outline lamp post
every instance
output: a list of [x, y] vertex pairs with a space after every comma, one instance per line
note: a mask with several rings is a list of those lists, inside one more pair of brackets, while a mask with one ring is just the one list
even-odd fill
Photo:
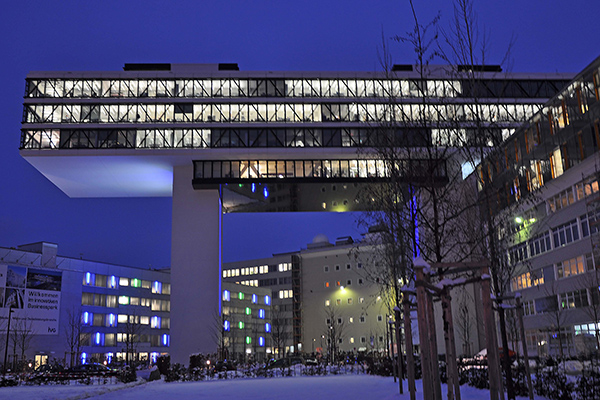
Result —
[[6, 340], [4, 356], [3, 371], [3, 375], [7, 374], [6, 373], [7, 361], [7, 352], [9, 343], [10, 325], [11, 321], [11, 317], [13, 310], [12, 305], [9, 309], [8, 321], [7, 328]]

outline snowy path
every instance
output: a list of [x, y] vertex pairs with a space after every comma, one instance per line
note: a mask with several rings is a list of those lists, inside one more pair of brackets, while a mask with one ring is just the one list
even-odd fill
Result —
[[[201, 382], [166, 383], [158, 381], [131, 387], [120, 385], [92, 386], [26, 386], [10, 388], [0, 388], [0, 399], [25, 399], [48, 400], [52, 399], [71, 400], [89, 398], [96, 400], [140, 400], [207, 399], [290, 400], [365, 400], [409, 399], [409, 394], [398, 395], [398, 384], [393, 382], [393, 378], [362, 375], [331, 375], [323, 377], [300, 377], [259, 379], [243, 379]], [[461, 392], [463, 400], [489, 400], [489, 392], [463, 386]], [[417, 382], [417, 399], [422, 399], [422, 380]], [[444, 385], [443, 391], [446, 398]]]

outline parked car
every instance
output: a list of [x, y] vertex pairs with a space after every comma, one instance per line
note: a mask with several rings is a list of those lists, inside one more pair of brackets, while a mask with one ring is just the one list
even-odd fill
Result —
[[58, 364], [43, 364], [35, 369], [33, 373], [30, 375], [29, 380], [34, 381], [48, 380], [61, 379], [65, 374], [65, 368]]
[[115, 376], [119, 374], [119, 372], [111, 369], [104, 365], [95, 363], [89, 363], [75, 366], [70, 368], [65, 371], [66, 374], [70, 376]]
[[301, 364], [306, 364], [303, 358], [299, 356], [291, 356], [293, 357], [288, 357], [275, 360], [270, 360], [265, 367], [267, 369], [281, 368], [285, 368], [296, 365]]
[[215, 371], [219, 372], [236, 370], [236, 369], [235, 365], [231, 362], [226, 360], [222, 361], [218, 361], [215, 365]]

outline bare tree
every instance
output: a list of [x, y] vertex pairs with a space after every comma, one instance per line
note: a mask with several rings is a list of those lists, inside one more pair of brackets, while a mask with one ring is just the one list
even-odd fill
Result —
[[26, 317], [17, 319], [15, 326], [15, 331], [16, 343], [19, 350], [20, 356], [20, 362], [23, 363], [23, 367], [24, 369], [26, 358], [26, 353], [30, 346], [32, 340], [35, 334], [32, 328], [32, 322]]
[[69, 362], [68, 366], [74, 366], [77, 359], [78, 361], [81, 351], [81, 336], [82, 332], [81, 309], [78, 307], [70, 307], [66, 313], [66, 318], [63, 324], [63, 329], [66, 347], [67, 347], [69, 356]]
[[345, 329], [344, 318], [339, 309], [334, 306], [329, 306], [324, 309], [326, 325], [323, 333], [327, 339], [328, 349], [328, 353], [331, 362], [335, 363], [337, 360], [339, 352], [339, 344], [345, 339]]
[[140, 322], [140, 317], [135, 311], [132, 315], [128, 315], [127, 320], [124, 325], [124, 335], [125, 353], [126, 357], [125, 361], [127, 365], [134, 366], [137, 359], [137, 347], [140, 342], [140, 337], [142, 330], [142, 326]]
[[286, 344], [290, 337], [290, 333], [288, 329], [288, 325], [286, 322], [286, 313], [281, 309], [281, 305], [274, 305], [272, 309], [272, 313], [271, 336], [273, 343], [273, 348], [280, 358], [284, 356], [285, 348]]
[[456, 321], [456, 325], [459, 337], [462, 342], [462, 352], [463, 356], [468, 356], [472, 355], [471, 343], [471, 333], [474, 325], [472, 311], [470, 306], [468, 305], [473, 304], [474, 300], [464, 288], [465, 287], [454, 289], [458, 292], [457, 296], [458, 300], [458, 306], [456, 310], [457, 316]]

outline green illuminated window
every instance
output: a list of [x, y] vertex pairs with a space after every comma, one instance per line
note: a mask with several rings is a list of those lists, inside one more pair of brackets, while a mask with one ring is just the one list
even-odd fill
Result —
[[246, 344], [251, 344], [251, 338], [250, 336], [246, 336]]
[[239, 327], [239, 329], [243, 329], [244, 327], [244, 322], [240, 321], [238, 325]]
[[131, 279], [131, 286], [134, 287], [141, 287], [141, 280], [136, 278], [132, 278], [134, 279]]
[[250, 307], [246, 307], [245, 311], [246, 315], [250, 315], [251, 313], [251, 309]]
[[239, 300], [243, 300], [244, 298], [244, 294], [243, 292], [239, 292], [238, 294], [238, 298]]

